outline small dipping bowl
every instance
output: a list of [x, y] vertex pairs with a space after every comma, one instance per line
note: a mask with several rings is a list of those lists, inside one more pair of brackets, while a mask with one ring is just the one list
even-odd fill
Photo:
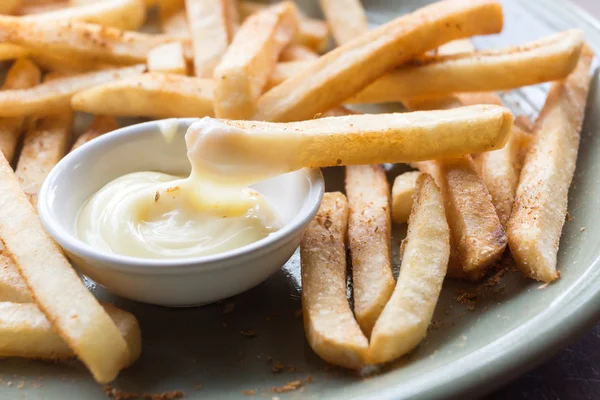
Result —
[[306, 169], [293, 172], [261, 182], [252, 186], [266, 197], [279, 213], [284, 223], [283, 228], [256, 242], [227, 252], [199, 257], [176, 259], [148, 259], [114, 254], [95, 248], [79, 239], [76, 233], [76, 221], [78, 213], [88, 198], [109, 182], [125, 174], [140, 171], [154, 171], [185, 176], [189, 174], [191, 167], [186, 154], [185, 133], [195, 119], [178, 119], [171, 121], [178, 124], [178, 132], [169, 143], [161, 133], [161, 121], [154, 121], [126, 127], [102, 136], [82, 146], [62, 159], [49, 174], [40, 191], [38, 203], [39, 216], [47, 231], [63, 249], [69, 259], [78, 270], [113, 293], [132, 300], [166, 306], [191, 306], [211, 303], [240, 293], [261, 283], [283, 266], [299, 246], [305, 228], [318, 211], [324, 191], [324, 179], [319, 169]]

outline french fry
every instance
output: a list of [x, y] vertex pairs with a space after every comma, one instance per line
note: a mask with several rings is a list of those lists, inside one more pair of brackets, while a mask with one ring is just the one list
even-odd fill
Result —
[[73, 109], [99, 115], [122, 116], [140, 116], [153, 118], [196, 117], [213, 116], [213, 95], [214, 85], [211, 80], [201, 79], [174, 74], [154, 73], [147, 73], [141, 75], [133, 76], [96, 86], [76, 94], [71, 101]]
[[348, 207], [344, 194], [337, 193], [325, 193], [320, 209], [315, 218], [308, 226], [302, 240], [300, 248], [302, 283], [302, 307], [305, 333], [310, 346], [319, 356], [328, 362], [348, 368], [357, 369], [362, 367], [368, 346], [368, 341], [355, 319], [346, 297], [346, 253], [345, 240], [347, 229]]
[[119, 125], [115, 119], [111, 117], [107, 116], [96, 116], [91, 123], [85, 132], [80, 135], [75, 142], [71, 149], [73, 151], [84, 144], [104, 134], [115, 130], [119, 128]]
[[187, 19], [187, 16], [185, 8], [185, 0], [175, 0], [171, 1], [160, 2], [158, 11], [159, 15], [159, 24], [162, 32], [171, 36], [187, 38], [190, 36], [190, 31]]
[[422, 174], [418, 171], [410, 171], [397, 176], [394, 181], [392, 189], [392, 194], [391, 198], [392, 204], [392, 221], [399, 224], [407, 222], [409, 218], [413, 204], [413, 197], [416, 191], [417, 179]]
[[385, 172], [380, 165], [355, 165], [346, 167], [345, 187], [350, 211], [348, 221], [348, 240], [351, 258], [354, 294], [354, 314], [364, 334], [369, 337], [376, 321], [393, 292], [395, 283], [392, 271], [391, 250], [391, 236], [390, 195], [389, 186]]
[[451, 252], [448, 273], [451, 277], [478, 280], [482, 278], [489, 267], [497, 261], [504, 251], [507, 241], [504, 230], [497, 215], [490, 195], [485, 185], [476, 170], [471, 157], [467, 156], [413, 164], [423, 172], [430, 174], [435, 180], [440, 189], [444, 199], [446, 215], [451, 235]]
[[15, 12], [19, 7], [22, 1], [23, 0], [3, 0], [0, 4], [0, 14], [11, 14]]
[[146, 8], [143, 0], [103, 0], [81, 5], [63, 8], [53, 11], [39, 13], [22, 17], [23, 20], [28, 21], [44, 22], [55, 21], [81, 21], [124, 30], [136, 30], [140, 28], [145, 21], [146, 15]]
[[[407, 162], [456, 156], [489, 150], [503, 146], [512, 127], [512, 115], [507, 109], [497, 106], [473, 106], [450, 110], [392, 114], [356, 115], [315, 119], [292, 123], [275, 123], [256, 121], [219, 120], [206, 118], [203, 124], [197, 124], [197, 129], [189, 129], [185, 139], [193, 142], [202, 132], [202, 128], [207, 125], [221, 128], [228, 134], [211, 136], [211, 153], [204, 155], [202, 162], [206, 164], [227, 158], [243, 165], [254, 165], [253, 169], [245, 172], [245, 176], [264, 179], [266, 174], [279, 174], [308, 167], [316, 167]], [[239, 178], [239, 168], [232, 168], [219, 172], [220, 183]], [[435, 143], [435, 146], [427, 146], [423, 143]]]
[[[55, 331], [46, 317], [35, 304], [22, 304], [7, 302], [0, 302], [0, 357], [17, 357], [34, 359], [53, 360], [67, 359], [75, 357], [74, 353]], [[110, 304], [102, 304], [105, 310], [116, 325], [129, 348], [129, 360], [126, 366], [132, 365], [139, 357], [141, 350], [141, 333], [135, 316]]]
[[282, 50], [292, 39], [297, 29], [298, 23], [298, 15], [297, 8], [293, 2], [286, 1], [272, 7], [259, 12], [246, 19], [232, 43], [224, 55], [214, 72], [215, 84], [213, 104], [216, 116], [221, 118], [238, 119], [249, 119], [255, 111], [256, 103], [262, 92]]
[[25, 135], [23, 146], [17, 165], [15, 173], [20, 185], [34, 207], [37, 207], [37, 198], [43, 182], [50, 171], [66, 153], [72, 137], [73, 113], [69, 110], [34, 120]]
[[0, 302], [29, 303], [33, 302], [33, 300], [25, 282], [22, 278], [19, 271], [15, 265], [13, 260], [5, 250], [4, 245], [0, 239]]
[[[24, 89], [32, 87], [40, 83], [41, 75], [41, 71], [30, 61], [26, 59], [19, 59], [13, 65], [8, 72], [2, 87], [3, 90]], [[10, 118], [0, 118], [0, 150], [8, 161], [12, 162], [23, 128], [24, 118], [20, 117], [14, 117]]]
[[0, 235], [5, 245], [7, 253], [12, 257], [40, 309], [48, 319], [54, 328], [82, 362], [90, 369], [95, 379], [102, 384], [114, 380], [120, 369], [129, 361], [129, 352], [126, 343], [115, 324], [93, 296], [85, 287], [55, 242], [48, 236], [37, 215], [21, 188], [10, 166], [4, 157], [0, 157]]
[[0, 43], [0, 61], [15, 59], [29, 56], [29, 50], [21, 46], [15, 45], [8, 43]]
[[446, 221], [443, 200], [439, 190], [431, 177], [425, 174], [418, 178], [414, 204], [409, 220], [407, 237], [402, 245], [403, 253], [400, 273], [394, 292], [377, 321], [372, 333], [367, 357], [367, 363], [382, 363], [394, 360], [412, 350], [425, 336], [439, 297], [446, 272], [450, 250], [450, 238], [448, 225]]
[[459, 92], [483, 92], [512, 89], [520, 87], [564, 78], [572, 71], [577, 62], [583, 41], [583, 33], [578, 30], [571, 30], [549, 36], [520, 46], [470, 53], [432, 57], [419, 65], [401, 67], [377, 80], [355, 96], [347, 100], [351, 103], [371, 103], [394, 102], [417, 97], [443, 97]]
[[[415, 12], [396, 19], [350, 42], [335, 49], [312, 62], [310, 66], [269, 91], [260, 98], [254, 119], [283, 122], [309, 119], [338, 105], [392, 68], [444, 43], [452, 40], [479, 34], [497, 33], [502, 27], [502, 9], [499, 3], [493, 0], [449, 0], [427, 6]], [[402, 51], [394, 51], [400, 47]]]
[[[312, 49], [318, 53], [321, 53], [325, 51], [329, 44], [330, 33], [329, 28], [326, 22], [316, 19], [303, 17], [300, 18], [298, 30], [295, 39], [294, 37], [293, 43], [305, 46]], [[255, 13], [263, 9], [267, 6], [266, 4], [252, 1], [239, 1], [239, 9], [241, 18], [244, 19]]]
[[81, 74], [84, 73], [118, 67], [113, 64], [99, 62], [91, 58], [76, 56], [67, 56], [60, 54], [55, 54], [38, 50], [29, 50], [30, 58], [45, 71], [53, 72], [69, 75]]
[[39, 51], [51, 52], [58, 55], [89, 58], [110, 63], [133, 64], [146, 61], [149, 52], [156, 46], [179, 40], [166, 35], [155, 35], [117, 29], [83, 22], [52, 20], [51, 21], [1, 16], [0, 21], [0, 41], [24, 46]]
[[234, 1], [232, 0], [216, 0], [212, 1], [200, 0], [185, 0], [185, 5], [192, 42], [194, 57], [194, 69], [196, 77], [212, 78], [214, 69], [218, 64], [225, 53], [232, 38], [232, 25], [238, 22], [231, 19], [235, 16], [229, 16], [227, 11], [235, 7], [226, 3]]
[[182, 45], [178, 42], [174, 42], [158, 46], [149, 52], [147, 64], [149, 72], [159, 72], [186, 75], [187, 73], [187, 66]]
[[145, 64], [135, 66], [109, 69], [58, 79], [27, 89], [0, 91], [0, 117], [5, 117], [52, 114], [58, 110], [62, 110], [70, 108], [71, 97], [76, 93], [89, 88], [129, 76], [139, 75], [145, 71]]
[[318, 59], [319, 55], [311, 49], [303, 45], [292, 44], [287, 46], [286, 46], [280, 54], [279, 61], [283, 62], [290, 61], [308, 61]]
[[287, 79], [297, 74], [306, 69], [310, 65], [310, 61], [303, 61], [299, 60], [297, 61], [291, 61], [281, 62], [277, 63], [271, 74], [267, 83], [266, 89], [268, 90], [280, 84]]
[[534, 133], [535, 137], [525, 159], [520, 178], [513, 211], [509, 221], [507, 231], [510, 250], [518, 266], [527, 277], [546, 282], [555, 281], [560, 276], [556, 268], [558, 247], [567, 209], [568, 192], [575, 169], [581, 131], [590, 83], [590, 68], [594, 54], [585, 46], [575, 70], [565, 81], [554, 83], [549, 93], [545, 104], [535, 125]]
[[319, 3], [329, 25], [336, 43], [340, 45], [347, 43], [368, 31], [368, 23], [365, 11], [361, 4], [360, 0], [320, 0]]
[[24, 0], [14, 14], [22, 16], [39, 14], [43, 13], [54, 12], [54, 11], [69, 7], [71, 5], [66, 1], [30, 1]]

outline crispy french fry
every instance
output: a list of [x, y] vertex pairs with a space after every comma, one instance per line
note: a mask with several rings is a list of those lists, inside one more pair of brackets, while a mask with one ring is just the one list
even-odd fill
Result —
[[256, 103], [262, 92], [282, 50], [292, 39], [297, 29], [298, 23], [298, 15], [297, 8], [293, 2], [286, 1], [272, 7], [259, 12], [247, 18], [214, 72], [215, 84], [213, 104], [216, 116], [221, 118], [238, 119], [249, 119], [255, 111]]
[[33, 302], [33, 299], [25, 282], [22, 278], [19, 271], [15, 265], [13, 259], [5, 250], [4, 245], [0, 239], [0, 302], [29, 303]]
[[[35, 359], [56, 360], [76, 357], [73, 352], [55, 331], [45, 316], [35, 304], [22, 304], [7, 302], [0, 302], [0, 357], [18, 357]], [[110, 304], [102, 304], [105, 310], [116, 325], [128, 346], [130, 356], [127, 366], [131, 365], [138, 359], [141, 352], [141, 333], [135, 316]]]
[[45, 22], [62, 20], [81, 21], [124, 30], [136, 30], [142, 26], [145, 21], [146, 15], [146, 8], [143, 0], [103, 0], [82, 5], [63, 8], [54, 11], [50, 11], [22, 17], [24, 21], [34, 21]]
[[380, 165], [356, 165], [346, 167], [345, 188], [350, 210], [348, 221], [348, 240], [351, 258], [354, 294], [354, 310], [355, 316], [364, 334], [369, 337], [377, 319], [393, 292], [395, 282], [392, 272], [391, 249], [391, 234], [390, 195], [389, 186], [385, 172]]
[[31, 59], [44, 70], [55, 73], [59, 73], [67, 75], [71, 75], [84, 73], [118, 67], [112, 64], [99, 62], [91, 58], [76, 56], [67, 56], [60, 54], [55, 54], [38, 50], [29, 50], [30, 56]]
[[25, 135], [23, 147], [16, 167], [15, 174], [24, 192], [34, 207], [36, 207], [39, 191], [43, 182], [50, 171], [66, 153], [67, 149], [71, 142], [72, 135], [73, 113], [69, 110], [34, 120]]
[[40, 309], [51, 323], [55, 330], [89, 369], [98, 382], [105, 383], [114, 379], [120, 370], [129, 360], [129, 352], [125, 341], [114, 323], [90, 292], [85, 287], [55, 242], [48, 236], [37, 215], [21, 188], [9, 164], [2, 155], [0, 159], [0, 233], [8, 254], [12, 257]]
[[505, 90], [564, 78], [572, 71], [577, 62], [583, 41], [583, 32], [576, 30], [570, 30], [519, 46], [502, 49], [433, 57], [419, 65], [402, 67], [384, 76], [347, 101], [351, 103], [393, 102], [400, 101], [414, 97], [442, 97], [458, 92], [467, 92]]
[[[293, 41], [296, 44], [302, 45], [312, 49], [318, 53], [321, 53], [325, 51], [329, 44], [330, 35], [329, 28], [326, 22], [316, 19], [302, 17], [299, 22], [299, 26], [296, 36]], [[239, 1], [239, 9], [241, 18], [244, 19], [257, 12], [263, 9], [267, 6], [266, 4], [252, 1]]]
[[22, 46], [15, 45], [8, 43], [0, 43], [0, 61], [20, 58], [29, 56], [30, 51]]
[[76, 94], [71, 101], [73, 109], [99, 115], [122, 116], [141, 116], [155, 118], [192, 117], [213, 116], [213, 95], [214, 85], [211, 80], [201, 79], [174, 74], [154, 73], [147, 73], [141, 75], [133, 76], [94, 87]]
[[394, 181], [392, 189], [392, 195], [391, 199], [392, 203], [392, 219], [394, 223], [406, 223], [409, 218], [413, 204], [413, 199], [416, 189], [417, 179], [422, 174], [418, 171], [410, 171], [397, 176]]
[[348, 368], [359, 369], [363, 364], [368, 346], [368, 341], [355, 319], [346, 297], [346, 255], [345, 238], [347, 229], [348, 207], [344, 194], [337, 193], [325, 193], [319, 212], [313, 221], [308, 225], [300, 246], [302, 282], [302, 305], [305, 334], [312, 349], [322, 358], [328, 362]]
[[399, 277], [393, 294], [376, 323], [372, 333], [367, 358], [367, 363], [383, 363], [398, 358], [413, 349], [425, 336], [439, 297], [448, 264], [450, 249], [449, 227], [446, 221], [443, 200], [439, 190], [431, 177], [423, 173], [418, 179], [414, 205], [409, 220], [407, 237], [403, 243], [403, 254]]
[[286, 46], [280, 54], [279, 61], [285, 62], [288, 61], [308, 61], [317, 59], [320, 56], [310, 48], [303, 45], [292, 44], [287, 46]]
[[164, 33], [176, 37], [181, 37], [186, 38], [190, 36], [190, 31], [185, 8], [185, 0], [175, 0], [171, 1], [160, 2], [158, 11], [159, 15], [159, 22], [161, 30]]
[[174, 42], [158, 46], [149, 52], [147, 64], [149, 72], [159, 72], [186, 75], [187, 73], [187, 66], [182, 45], [178, 42]]
[[145, 62], [150, 51], [156, 46], [179, 40], [166, 35], [155, 35], [129, 31], [82, 22], [58, 20], [51, 21], [1, 16], [0, 21], [0, 41], [21, 45], [39, 51], [51, 52], [58, 55], [90, 58], [100, 61], [116, 63], [134, 63]]
[[556, 268], [558, 247], [567, 209], [568, 192], [575, 169], [581, 131], [590, 83], [590, 68], [594, 54], [585, 46], [576, 70], [564, 81], [555, 83], [549, 93], [545, 104], [535, 125], [534, 133], [535, 137], [524, 162], [517, 191], [514, 208], [507, 229], [510, 250], [518, 266], [526, 276], [538, 280], [549, 282], [556, 280], [560, 276]]
[[[255, 121], [220, 120], [205, 118], [204, 124], [197, 124], [197, 129], [189, 129], [186, 137], [192, 142], [201, 134], [204, 126], [213, 126], [224, 130], [228, 134], [211, 136], [211, 152], [202, 158], [205, 165], [226, 158], [235, 161], [236, 165], [254, 165], [253, 169], [245, 171], [245, 176], [264, 179], [266, 174], [279, 174], [307, 167], [316, 167], [407, 162], [456, 156], [489, 150], [503, 146], [512, 127], [512, 114], [501, 106], [487, 106], [466, 107], [450, 110], [392, 114], [358, 115], [324, 118], [291, 123], [275, 123]], [[224, 170], [219, 175], [220, 182], [225, 182], [233, 176]], [[239, 167], [226, 170], [238, 173], [233, 179], [239, 178]], [[435, 146], [423, 145], [435, 142]]]
[[0, 117], [4, 117], [51, 114], [59, 110], [69, 108], [72, 96], [76, 93], [89, 88], [126, 77], [142, 74], [146, 68], [143, 64], [135, 66], [110, 69], [58, 79], [27, 89], [0, 91]]
[[212, 78], [214, 69], [218, 64], [225, 53], [232, 38], [232, 25], [237, 22], [232, 20], [233, 16], [228, 15], [228, 12], [233, 6], [226, 4], [234, 0], [215, 0], [211, 1], [201, 0], [185, 0], [185, 5], [192, 42], [194, 57], [194, 69], [196, 77]]
[[84, 144], [104, 134], [115, 130], [119, 128], [119, 124], [117, 122], [113, 117], [107, 116], [96, 116], [91, 123], [85, 132], [80, 135], [75, 142], [71, 149], [73, 151]]
[[347, 43], [368, 31], [368, 23], [365, 11], [361, 4], [360, 0], [320, 0], [319, 2], [337, 44], [340, 45]]
[[267, 83], [266, 89], [268, 90], [280, 84], [287, 79], [297, 74], [306, 69], [310, 65], [310, 61], [303, 61], [299, 60], [297, 61], [291, 61], [281, 62], [277, 63], [271, 74]]
[[11, 14], [15, 12], [19, 7], [21, 4], [22, 0], [2, 0], [2, 2], [0, 2], [0, 14]]
[[[311, 63], [309, 67], [269, 91], [260, 98], [254, 118], [258, 120], [281, 121], [291, 121], [309, 119], [318, 113], [326, 111], [338, 105], [392, 68], [411, 59], [415, 56], [449, 41], [477, 34], [486, 34], [498, 32], [502, 27], [502, 9], [499, 3], [493, 0], [449, 0], [427, 6], [415, 12], [396, 19], [324, 55]], [[400, 47], [402, 51], [394, 51]]]
[[[24, 89], [32, 87], [40, 83], [41, 77], [41, 71], [30, 61], [26, 59], [20, 59], [16, 61], [8, 72], [4, 83], [2, 87], [3, 90]], [[8, 161], [12, 162], [23, 128], [24, 118], [20, 117], [14, 117], [10, 118], [0, 118], [0, 150]]]

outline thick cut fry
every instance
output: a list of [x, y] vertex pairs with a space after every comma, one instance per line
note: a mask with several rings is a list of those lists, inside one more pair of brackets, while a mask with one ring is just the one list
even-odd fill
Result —
[[340, 45], [347, 43], [368, 31], [368, 23], [365, 11], [361, 4], [360, 0], [319, 0], [321, 7], [332, 32], [332, 34], [337, 44]]
[[67, 56], [60, 54], [55, 54], [38, 50], [31, 50], [29, 51], [31, 59], [45, 71], [60, 73], [67, 75], [73, 75], [117, 67], [116, 65], [108, 63], [102, 63], [92, 58], [89, 58], [77, 56]]
[[309, 61], [317, 59], [319, 57], [318, 54], [311, 49], [305, 46], [296, 44], [292, 44], [285, 47], [281, 53], [279, 59], [279, 61], [285, 62], [290, 61]]
[[33, 302], [33, 300], [25, 282], [21, 276], [19, 271], [15, 265], [13, 260], [5, 250], [4, 245], [0, 239], [0, 302], [28, 303]]
[[403, 254], [399, 277], [393, 294], [376, 323], [372, 333], [367, 358], [367, 363], [381, 363], [391, 361], [405, 354], [414, 348], [425, 336], [439, 297], [448, 264], [450, 249], [449, 227], [446, 221], [442, 197], [439, 190], [431, 177], [427, 175], [423, 175], [418, 178], [414, 205], [409, 220], [407, 237], [403, 243]]
[[232, 25], [235, 22], [230, 20], [235, 16], [228, 15], [228, 11], [234, 6], [226, 4], [234, 0], [185, 0], [185, 4], [193, 48], [194, 58], [194, 69], [196, 77], [212, 78], [214, 69], [218, 64], [225, 53], [232, 38]]
[[190, 35], [190, 31], [185, 8], [185, 0], [172, 0], [174, 1], [159, 2], [159, 22], [161, 30], [164, 33], [176, 37], [188, 38]]
[[521, 46], [502, 49], [434, 57], [420, 65], [402, 67], [384, 76], [347, 101], [351, 103], [393, 102], [400, 101], [414, 97], [442, 97], [457, 92], [468, 92], [506, 90], [565, 78], [572, 70], [577, 62], [583, 41], [583, 33], [577, 29], [553, 35]]
[[575, 71], [564, 81], [555, 83], [549, 93], [545, 104], [535, 125], [534, 133], [535, 137], [524, 163], [517, 191], [514, 208], [507, 229], [510, 250], [518, 266], [527, 277], [547, 282], [553, 281], [559, 277], [556, 267], [558, 247], [567, 209], [568, 192], [575, 170], [581, 131], [590, 83], [590, 68], [593, 57], [592, 51], [585, 47]]
[[[8, 302], [0, 302], [0, 357], [18, 357], [35, 359], [56, 360], [71, 358], [75, 356], [73, 352], [55, 331], [45, 316], [35, 304], [20, 304]], [[141, 352], [141, 333], [135, 316], [110, 304], [102, 304], [105, 310], [116, 325], [128, 346], [130, 357], [127, 366], [131, 365], [138, 359]]]
[[158, 46], [149, 53], [147, 63], [149, 72], [159, 72], [186, 75], [187, 73], [187, 66], [182, 45], [178, 42], [174, 42]]
[[19, 7], [22, 1], [23, 0], [2, 0], [0, 3], [0, 14], [11, 14], [15, 12]]
[[393, 291], [395, 282], [392, 271], [391, 252], [391, 232], [390, 199], [389, 185], [383, 168], [378, 165], [357, 165], [346, 167], [345, 187], [350, 210], [348, 221], [348, 240], [351, 258], [354, 294], [354, 312], [357, 320], [363, 332], [369, 337], [377, 319], [391, 295]]
[[292, 77], [304, 70], [310, 65], [311, 61], [302, 61], [291, 61], [281, 62], [277, 63], [269, 78], [266, 88], [268, 90], [280, 84], [287, 79]]
[[24, 116], [33, 115], [45, 115], [54, 113], [58, 110], [62, 110], [70, 108], [71, 97], [76, 93], [89, 88], [126, 77], [142, 74], [146, 68], [143, 64], [136, 66], [110, 69], [57, 79], [28, 89], [0, 91], [0, 117]]
[[30, 51], [22, 46], [15, 45], [8, 43], [0, 43], [0, 61], [15, 59], [29, 56]]
[[[320, 54], [325, 51], [329, 44], [330, 33], [328, 25], [324, 21], [310, 18], [302, 17], [300, 20], [298, 30], [293, 41], [296, 44], [302, 45], [312, 49]], [[241, 18], [244, 19], [268, 6], [266, 4], [252, 1], [240, 1], [239, 8]]]
[[68, 56], [72, 55], [85, 58], [91, 58], [100, 61], [119, 63], [136, 63], [145, 62], [150, 51], [156, 46], [179, 40], [166, 35], [157, 35], [128, 31], [81, 22], [67, 21], [51, 21], [2, 16], [0, 20], [0, 41], [26, 46], [34, 50], [49, 52], [59, 55]]
[[433, 176], [441, 190], [445, 205], [445, 210], [451, 234], [452, 250], [448, 274], [453, 277], [477, 280], [483, 277], [488, 267], [497, 261], [503, 253], [507, 243], [505, 233], [492, 203], [490, 194], [476, 170], [470, 155], [452, 159], [452, 158], [415, 164], [420, 170]]
[[223, 58], [214, 71], [215, 80], [214, 101], [214, 108], [216, 117], [234, 119], [249, 119], [255, 111], [256, 103], [262, 92], [282, 50], [292, 39], [297, 29], [298, 21], [298, 13], [295, 4], [289, 0], [259, 12], [249, 17], [243, 24]]
[[45, 22], [62, 20], [81, 21], [124, 30], [136, 30], [142, 26], [145, 20], [146, 14], [146, 8], [143, 0], [104, 0], [78, 6], [62, 8], [57, 10], [21, 17], [26, 21], [34, 21]]
[[134, 76], [88, 89], [75, 95], [71, 102], [73, 109], [99, 115], [122, 116], [140, 116], [154, 118], [189, 117], [213, 116], [213, 93], [214, 85], [211, 80], [201, 79], [179, 75], [159, 73], [148, 73], [142, 75]]
[[281, 121], [291, 121], [309, 119], [338, 105], [392, 68], [444, 43], [452, 40], [479, 34], [497, 33], [502, 27], [502, 9], [499, 3], [493, 0], [448, 0], [427, 6], [415, 12], [396, 19], [326, 54], [315, 61], [306, 69], [275, 87], [260, 98], [254, 118], [258, 120]]
[[337, 193], [325, 193], [320, 209], [315, 218], [308, 226], [300, 245], [302, 282], [302, 303], [305, 334], [312, 349], [322, 358], [331, 363], [348, 368], [359, 369], [363, 364], [368, 346], [368, 342], [355, 319], [346, 297], [346, 255], [345, 240], [347, 228], [348, 208], [347, 201], [343, 194]]
[[[41, 71], [30, 61], [26, 59], [20, 59], [16, 61], [8, 72], [4, 83], [2, 87], [3, 90], [24, 89], [32, 87], [40, 83], [41, 75]], [[12, 162], [23, 127], [24, 118], [20, 117], [15, 117], [11, 118], [0, 118], [0, 150], [8, 161]]]
[[34, 120], [25, 135], [23, 147], [16, 167], [15, 174], [24, 192], [34, 207], [36, 207], [39, 191], [43, 182], [50, 171], [67, 152], [67, 146], [70, 146], [72, 136], [73, 114], [70, 110]]
[[55, 329], [77, 356], [90, 370], [97, 381], [103, 383], [113, 380], [129, 359], [129, 353], [127, 345], [116, 326], [94, 297], [85, 287], [57, 245], [46, 233], [36, 213], [23, 192], [9, 164], [2, 155], [0, 159], [0, 236], [4, 242], [7, 252], [13, 259], [39, 307]]
[[68, 1], [62, 0], [55, 0], [51, 1], [45, 0], [40, 1], [32, 0], [24, 0], [20, 6], [15, 13], [16, 15], [23, 16], [52, 12], [69, 7], [71, 5]]
[[91, 123], [85, 132], [78, 137], [71, 149], [71, 152], [86, 143], [104, 134], [118, 129], [119, 125], [116, 120], [112, 117], [106, 116], [96, 116]]
[[413, 197], [415, 193], [417, 181], [418, 177], [422, 174], [418, 171], [409, 171], [411, 172], [406, 172], [396, 177], [392, 189], [392, 216], [393, 222], [400, 224], [408, 221], [413, 205]]

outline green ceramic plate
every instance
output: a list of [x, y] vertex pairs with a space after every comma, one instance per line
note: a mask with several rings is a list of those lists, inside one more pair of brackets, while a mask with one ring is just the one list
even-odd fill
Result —
[[[90, 282], [89, 287], [100, 297], [134, 313], [140, 321], [144, 338], [142, 357], [133, 367], [121, 373], [114, 386], [124, 391], [154, 393], [183, 389], [189, 399], [239, 399], [255, 393], [255, 398], [308, 399], [343, 399], [372, 398], [385, 399], [471, 397], [489, 391], [536, 364], [595, 322], [600, 314], [600, 157], [600, 139], [596, 134], [600, 127], [598, 82], [594, 78], [576, 174], [570, 195], [569, 213], [574, 218], [565, 224], [559, 257], [561, 280], [547, 287], [524, 279], [516, 271], [505, 277], [499, 285], [481, 291], [474, 311], [469, 311], [456, 301], [456, 289], [473, 290], [474, 286], [452, 282], [446, 283], [434, 317], [439, 329], [431, 329], [426, 340], [408, 357], [376, 375], [360, 376], [329, 368], [311, 351], [304, 338], [302, 322], [295, 314], [301, 307], [299, 261], [297, 254], [281, 270], [265, 283], [224, 303], [191, 309], [170, 309], [128, 302], [111, 296]], [[23, 360], [2, 360], [0, 364], [0, 399], [105, 399], [103, 389], [78, 362], [57, 365]], [[476, 39], [477, 46], [494, 46], [531, 40], [555, 31], [576, 27], [585, 30], [588, 43], [600, 54], [600, 24], [564, 0], [538, 0], [534, 1], [505, 1], [506, 25], [503, 35]], [[407, 0], [365, 0], [372, 24], [379, 24], [422, 5], [427, 1]], [[517, 110], [535, 114], [543, 103], [547, 86], [528, 88], [505, 98]], [[339, 190], [343, 188], [342, 170], [326, 170], [328, 190]], [[271, 389], [296, 380], [305, 381], [311, 379], [297, 391], [281, 394]], [[308, 13], [318, 14], [315, 0], [301, 3]], [[275, 360], [286, 367], [283, 371], [273, 373], [272, 364]], [[221, 313], [227, 303], [236, 305], [231, 313]], [[396, 166], [390, 169], [390, 179], [404, 168]], [[243, 329], [256, 331], [255, 337], [242, 336]], [[399, 228], [394, 241], [402, 239], [403, 229]]]

